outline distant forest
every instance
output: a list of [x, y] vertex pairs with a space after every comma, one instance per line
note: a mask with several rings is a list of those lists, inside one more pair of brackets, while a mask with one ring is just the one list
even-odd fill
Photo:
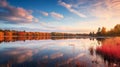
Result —
[[113, 27], [115, 28], [110, 29], [112, 30], [106, 31], [106, 28], [105, 27], [99, 28], [98, 29], [96, 35], [99, 36], [120, 36], [120, 24], [118, 24]]
[[68, 33], [54, 32], [49, 33], [45, 32], [47, 33], [43, 32], [29, 32], [23, 31], [9, 30], [4, 30], [0, 29], [1, 34], [0, 32], [1, 37], [3, 32], [4, 35], [7, 31], [8, 32], [10, 33], [11, 31], [12, 35], [17, 35], [18, 33], [22, 33], [22, 36], [24, 32], [25, 35], [23, 36], [27, 36], [29, 34], [33, 36], [37, 35], [41, 35], [46, 34], [47, 35], [48, 34], [52, 36], [94, 36], [92, 37], [101, 36], [120, 36], [120, 24], [118, 24], [113, 27], [115, 28], [113, 28], [108, 31], [107, 31], [105, 27], [100, 28], [100, 26], [95, 34], [95, 32], [91, 32], [88, 34], [84, 33], [82, 34], [78, 33], [74, 34], [72, 33]]

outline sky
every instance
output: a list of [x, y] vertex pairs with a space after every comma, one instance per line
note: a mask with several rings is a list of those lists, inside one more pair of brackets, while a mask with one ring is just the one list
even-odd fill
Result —
[[0, 27], [1, 29], [20, 30], [30, 31], [37, 32], [35, 31], [46, 32], [60, 32], [79, 33], [83, 33], [96, 32], [99, 27], [106, 27], [107, 29], [108, 30], [112, 28], [117, 24], [120, 24], [120, 0], [0, 0]]

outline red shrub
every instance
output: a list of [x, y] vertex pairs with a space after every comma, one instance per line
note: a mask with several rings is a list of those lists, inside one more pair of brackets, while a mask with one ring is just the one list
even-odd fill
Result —
[[98, 52], [104, 55], [105, 56], [107, 56], [111, 58], [120, 59], [120, 38], [118, 37], [114, 38], [107, 39], [102, 42], [102, 46], [98, 47], [97, 48], [97, 52]]

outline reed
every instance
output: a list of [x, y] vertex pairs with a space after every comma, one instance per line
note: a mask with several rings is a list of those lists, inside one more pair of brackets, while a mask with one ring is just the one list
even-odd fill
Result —
[[97, 53], [103, 55], [101, 56], [108, 57], [110, 59], [112, 59], [120, 61], [120, 38], [118, 37], [116, 38], [110, 39], [106, 39], [106, 40], [102, 42], [102, 46], [98, 47], [97, 47], [96, 51]]

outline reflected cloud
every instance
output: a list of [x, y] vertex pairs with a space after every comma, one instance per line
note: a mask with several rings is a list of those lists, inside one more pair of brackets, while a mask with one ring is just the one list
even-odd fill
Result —
[[69, 63], [74, 60], [82, 57], [85, 56], [85, 53], [80, 53], [82, 54], [79, 54], [73, 58], [68, 59], [67, 62], [68, 63]]
[[64, 54], [62, 53], [55, 53], [50, 56], [51, 59], [55, 59], [58, 58], [63, 57]]
[[71, 62], [80, 58], [86, 55], [84, 54], [86, 53], [80, 53], [82, 54], [78, 54], [77, 56], [70, 58], [66, 59], [68, 60], [63, 61], [60, 63], [59, 64], [59, 65], [63, 65], [71, 63]]
[[3, 55], [11, 57], [11, 59], [9, 59], [11, 62], [16, 63], [22, 63], [26, 61], [28, 61], [33, 58], [32, 57], [35, 53], [36, 55], [36, 51], [31, 49], [25, 48], [15, 48], [17, 49], [11, 48], [11, 50], [7, 49], [9, 50], [4, 52], [6, 53], [3, 53]]
[[48, 56], [46, 55], [41, 58], [43, 59], [48, 59]]

